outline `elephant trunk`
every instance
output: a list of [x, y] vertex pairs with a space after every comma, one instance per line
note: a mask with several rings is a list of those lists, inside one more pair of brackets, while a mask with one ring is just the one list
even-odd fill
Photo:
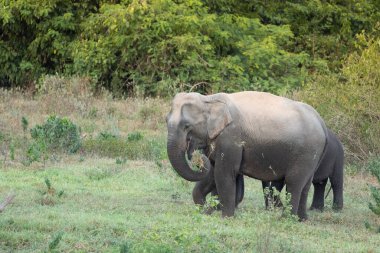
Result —
[[186, 134], [175, 134], [179, 132], [173, 130], [169, 130], [168, 135], [167, 149], [170, 162], [179, 175], [185, 179], [192, 182], [199, 181], [203, 179], [207, 176], [207, 170], [199, 171], [194, 171], [189, 165], [186, 159], [186, 146], [187, 148]]

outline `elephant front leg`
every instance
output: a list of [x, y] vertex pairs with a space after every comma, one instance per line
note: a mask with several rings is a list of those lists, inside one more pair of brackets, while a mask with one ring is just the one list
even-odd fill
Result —
[[313, 198], [310, 210], [312, 210], [316, 209], [320, 211], [323, 211], [324, 207], [324, 200], [325, 188], [327, 183], [327, 179], [324, 180], [320, 182], [313, 182], [314, 190]]
[[194, 203], [203, 206], [205, 203], [207, 194], [208, 194], [212, 191], [216, 191], [216, 187], [214, 179], [214, 169], [211, 165], [209, 168], [209, 172], [207, 176], [204, 180], [198, 181], [195, 186], [192, 193]]
[[240, 150], [228, 150], [230, 151], [221, 152], [217, 154], [218, 159], [216, 161], [214, 170], [215, 182], [221, 205], [222, 215], [224, 217], [229, 217], [234, 215], [236, 203], [236, 178], [239, 172], [241, 161], [242, 154]]

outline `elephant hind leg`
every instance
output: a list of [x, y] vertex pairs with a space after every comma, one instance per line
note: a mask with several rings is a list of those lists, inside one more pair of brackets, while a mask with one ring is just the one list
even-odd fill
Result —
[[306, 210], [308, 194], [311, 185], [312, 179], [313, 178], [310, 178], [302, 190], [300, 198], [300, 203], [299, 205], [297, 214], [301, 221], [307, 220], [307, 215]]
[[335, 173], [335, 170], [332, 177], [330, 177], [330, 180], [333, 192], [333, 209], [337, 211], [341, 210], [343, 207], [343, 170], [342, 170]]
[[303, 171], [305, 173], [299, 173], [297, 177], [285, 177], [285, 183], [287, 190], [291, 195], [291, 199], [290, 203], [292, 207], [292, 214], [298, 215], [300, 221], [308, 220], [307, 219], [306, 207], [308, 192], [311, 184], [312, 178], [311, 172]]
[[314, 210], [315, 209], [321, 211], [323, 211], [324, 207], [324, 200], [325, 188], [327, 183], [327, 179], [324, 180], [319, 182], [313, 182], [314, 190], [313, 198], [310, 210]]

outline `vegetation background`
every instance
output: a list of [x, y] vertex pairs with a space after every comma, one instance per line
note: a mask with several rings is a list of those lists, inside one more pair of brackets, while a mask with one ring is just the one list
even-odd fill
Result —
[[[61, 0], [0, 0], [0, 200], [13, 191], [17, 198], [0, 215], [0, 251], [129, 252], [216, 251], [299, 252], [378, 252], [380, 219], [374, 214], [380, 214], [380, 5], [378, 0], [287, 1], [135, 0], [76, 1]], [[179, 91], [195, 91], [208, 94], [244, 90], [266, 91], [309, 103], [314, 106], [343, 143], [346, 155], [345, 178], [345, 207], [342, 213], [334, 213], [329, 206], [323, 214], [311, 212], [310, 222], [299, 224], [289, 219], [278, 219], [279, 212], [264, 212], [260, 186], [253, 180], [247, 180], [247, 195], [234, 220], [220, 220], [218, 213], [208, 218], [200, 214], [191, 201], [191, 184], [177, 177], [170, 169], [166, 154], [166, 132], [164, 120], [172, 96]]]

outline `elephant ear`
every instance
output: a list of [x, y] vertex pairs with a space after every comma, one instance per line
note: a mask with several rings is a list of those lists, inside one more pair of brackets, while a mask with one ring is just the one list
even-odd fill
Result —
[[207, 123], [207, 127], [208, 135], [210, 139], [214, 139], [216, 137], [222, 132], [224, 128], [232, 122], [232, 118], [226, 103], [222, 101], [217, 100], [213, 100], [215, 101], [209, 102], [209, 115]]

